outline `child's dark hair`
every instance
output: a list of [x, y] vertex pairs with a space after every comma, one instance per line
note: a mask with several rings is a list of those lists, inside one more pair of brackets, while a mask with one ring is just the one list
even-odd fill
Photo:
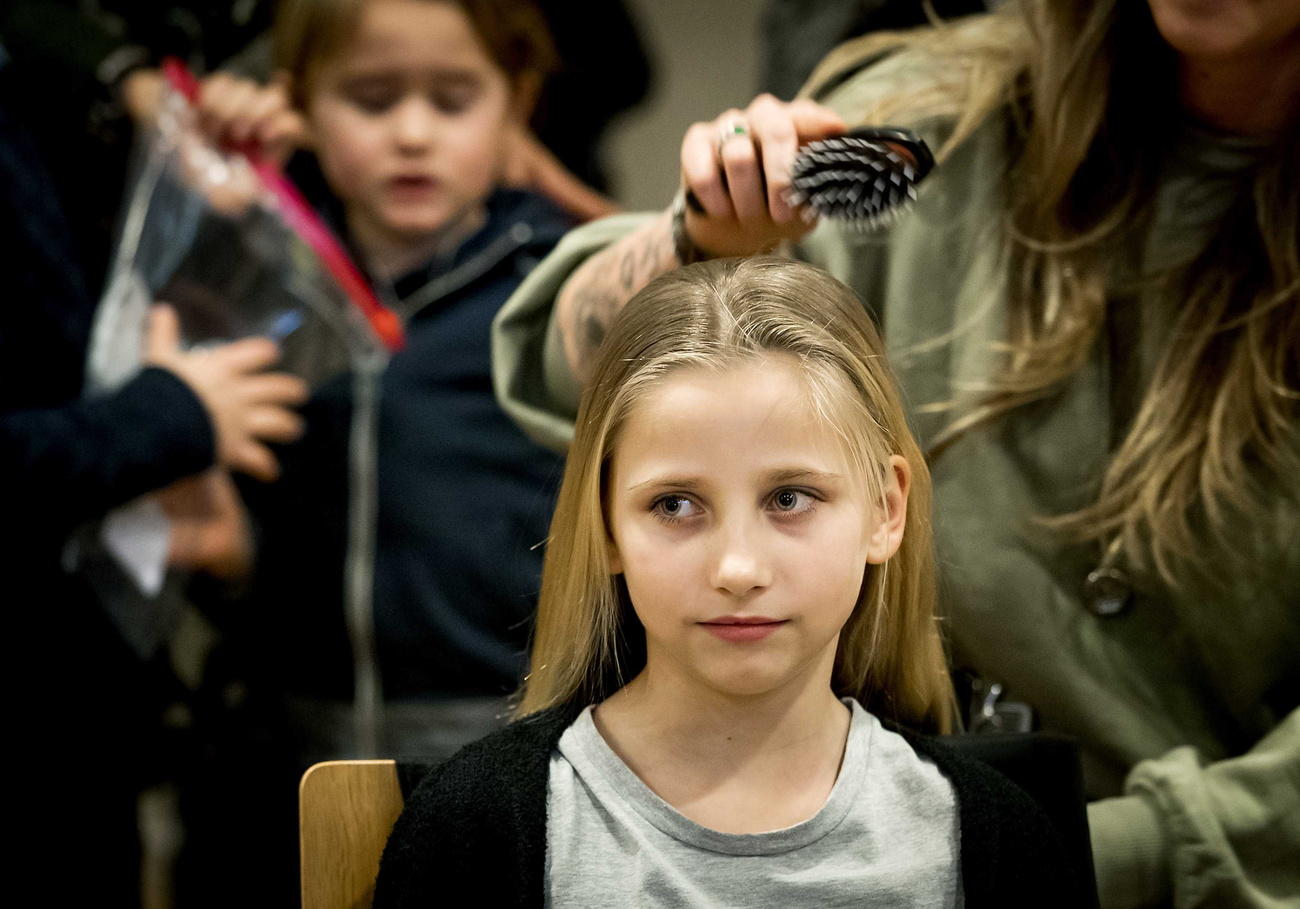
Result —
[[[323, 64], [341, 52], [353, 34], [364, 3], [375, 0], [281, 0], [274, 30], [275, 67], [291, 76], [291, 102], [301, 111]], [[491, 59], [507, 76], [515, 89], [529, 81], [536, 83], [556, 68], [558, 60], [544, 18], [532, 0], [426, 0], [451, 4], [464, 12], [476, 35]]]

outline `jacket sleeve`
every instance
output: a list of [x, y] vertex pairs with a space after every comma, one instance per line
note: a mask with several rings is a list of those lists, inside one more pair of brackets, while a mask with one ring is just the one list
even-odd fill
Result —
[[554, 317], [554, 302], [565, 281], [587, 258], [643, 225], [653, 214], [624, 214], [602, 219], [571, 231], [527, 277], [496, 316], [492, 329], [492, 369], [496, 395], [505, 412], [535, 441], [562, 453], [571, 441], [580, 390], [567, 365]]
[[1191, 747], [1179, 747], [1158, 758], [1140, 763], [1129, 773], [1124, 796], [1098, 801], [1089, 806], [1089, 822], [1102, 905], [1120, 907], [1169, 903], [1179, 907], [1222, 906], [1278, 907], [1293, 904], [1300, 891], [1300, 721], [1299, 707], [1252, 749], [1239, 757], [1204, 765]]
[[138, 496], [211, 466], [214, 456], [214, 433], [203, 405], [183, 381], [165, 369], [147, 368], [115, 393], [49, 409], [14, 411], [0, 416], [0, 496], [11, 524], [57, 533], [70, 533], [76, 526]]

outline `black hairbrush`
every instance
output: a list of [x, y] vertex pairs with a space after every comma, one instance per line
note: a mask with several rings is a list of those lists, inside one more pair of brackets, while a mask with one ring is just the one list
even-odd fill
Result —
[[914, 132], [902, 128], [874, 127], [857, 129], [839, 136], [812, 142], [801, 149], [793, 164], [788, 199], [792, 205], [805, 206], [805, 218], [830, 218], [865, 231], [890, 222], [916, 198], [916, 186], [934, 167], [934, 158], [925, 142]]
[[[914, 131], [892, 127], [863, 127], [832, 138], [810, 142], [800, 150], [793, 163], [787, 199], [792, 206], [803, 206], [805, 219], [811, 221], [822, 217], [838, 220], [864, 232], [890, 222], [916, 198], [916, 186], [934, 167], [934, 158], [927, 144]], [[692, 190], [686, 189], [683, 203], [699, 214], [705, 210]]]

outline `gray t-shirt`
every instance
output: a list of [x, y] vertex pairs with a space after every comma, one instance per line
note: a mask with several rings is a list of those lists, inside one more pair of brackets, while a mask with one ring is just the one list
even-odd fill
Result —
[[958, 822], [954, 789], [939, 770], [852, 700], [846, 698], [852, 717], [840, 774], [824, 806], [812, 818], [791, 827], [759, 834], [726, 834], [701, 826], [683, 816], [649, 789], [603, 740], [588, 708], [563, 735], [550, 760], [547, 813], [546, 903], [556, 907], [796, 907], [801, 906], [952, 907], [961, 905]]

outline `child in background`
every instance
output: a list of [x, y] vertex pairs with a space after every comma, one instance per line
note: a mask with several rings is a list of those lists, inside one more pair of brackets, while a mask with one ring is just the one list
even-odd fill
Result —
[[[339, 233], [375, 287], [404, 321], [408, 341], [380, 376], [376, 438], [364, 441], [378, 490], [373, 575], [374, 642], [349, 640], [345, 617], [345, 565], [351, 519], [348, 494], [353, 385], [349, 376], [319, 388], [305, 407], [306, 435], [281, 453], [284, 476], [275, 484], [243, 490], [256, 536], [244, 608], [228, 611], [233, 665], [256, 667], [250, 690], [271, 710], [265, 735], [288, 736], [275, 780], [267, 779], [265, 743], [215, 745], [222, 770], [197, 781], [188, 826], [195, 849], [220, 858], [228, 832], [213, 816], [233, 817], [232, 804], [274, 801], [282, 807], [284, 843], [261, 852], [290, 874], [294, 783], [304, 767], [315, 760], [364, 754], [444, 756], [501, 724], [505, 696], [518, 686], [540, 573], [542, 542], [561, 459], [529, 441], [497, 407], [490, 377], [489, 328], [498, 308], [573, 222], [542, 196], [501, 187], [505, 158], [552, 56], [542, 21], [531, 4], [510, 0], [285, 0], [274, 34], [282, 82], [266, 92], [232, 92], [205, 107], [215, 129], [234, 139], [277, 140], [287, 131], [282, 98], [287, 95], [305, 125], [309, 151], [289, 161], [288, 172]], [[372, 661], [378, 664], [384, 707], [378, 742], [358, 742], [353, 722], [354, 666]], [[231, 771], [243, 755], [254, 755], [259, 785]], [[228, 688], [215, 674], [208, 684]]]
[[[506, 0], [352, 0], [334, 3], [289, 0], [282, 7], [275, 40], [290, 99], [305, 121], [311, 152], [291, 160], [289, 170], [346, 241], [372, 282], [404, 320], [408, 342], [387, 367], [380, 384], [376, 458], [378, 509], [374, 594], [378, 658], [385, 695], [394, 708], [384, 752], [447, 753], [495, 725], [505, 696], [518, 682], [541, 559], [529, 549], [543, 539], [559, 460], [526, 439], [495, 404], [490, 379], [489, 328], [498, 307], [572, 222], [542, 197], [499, 187], [509, 134], [528, 115], [531, 96], [551, 58], [534, 8]], [[353, 662], [343, 625], [344, 555], [348, 531], [347, 471], [352, 385], [344, 379], [320, 389], [306, 407], [307, 431], [301, 443], [285, 452], [282, 482], [248, 494], [259, 532], [251, 596], [258, 604], [256, 637], [313, 741], [304, 759], [353, 753], [346, 720]]]
[[771, 259], [713, 261], [664, 275], [642, 290], [613, 324], [584, 395], [551, 530], [531, 663], [515, 722], [432, 772], [410, 798], [387, 847], [376, 891], [377, 908], [453, 903], [578, 906], [634, 902], [661, 905], [1060, 905], [1072, 903], [1071, 873], [1045, 817], [1021, 790], [934, 741], [881, 724], [948, 731], [955, 705], [934, 612], [929, 473], [910, 432], [876, 331], [852, 291], [811, 266]]

